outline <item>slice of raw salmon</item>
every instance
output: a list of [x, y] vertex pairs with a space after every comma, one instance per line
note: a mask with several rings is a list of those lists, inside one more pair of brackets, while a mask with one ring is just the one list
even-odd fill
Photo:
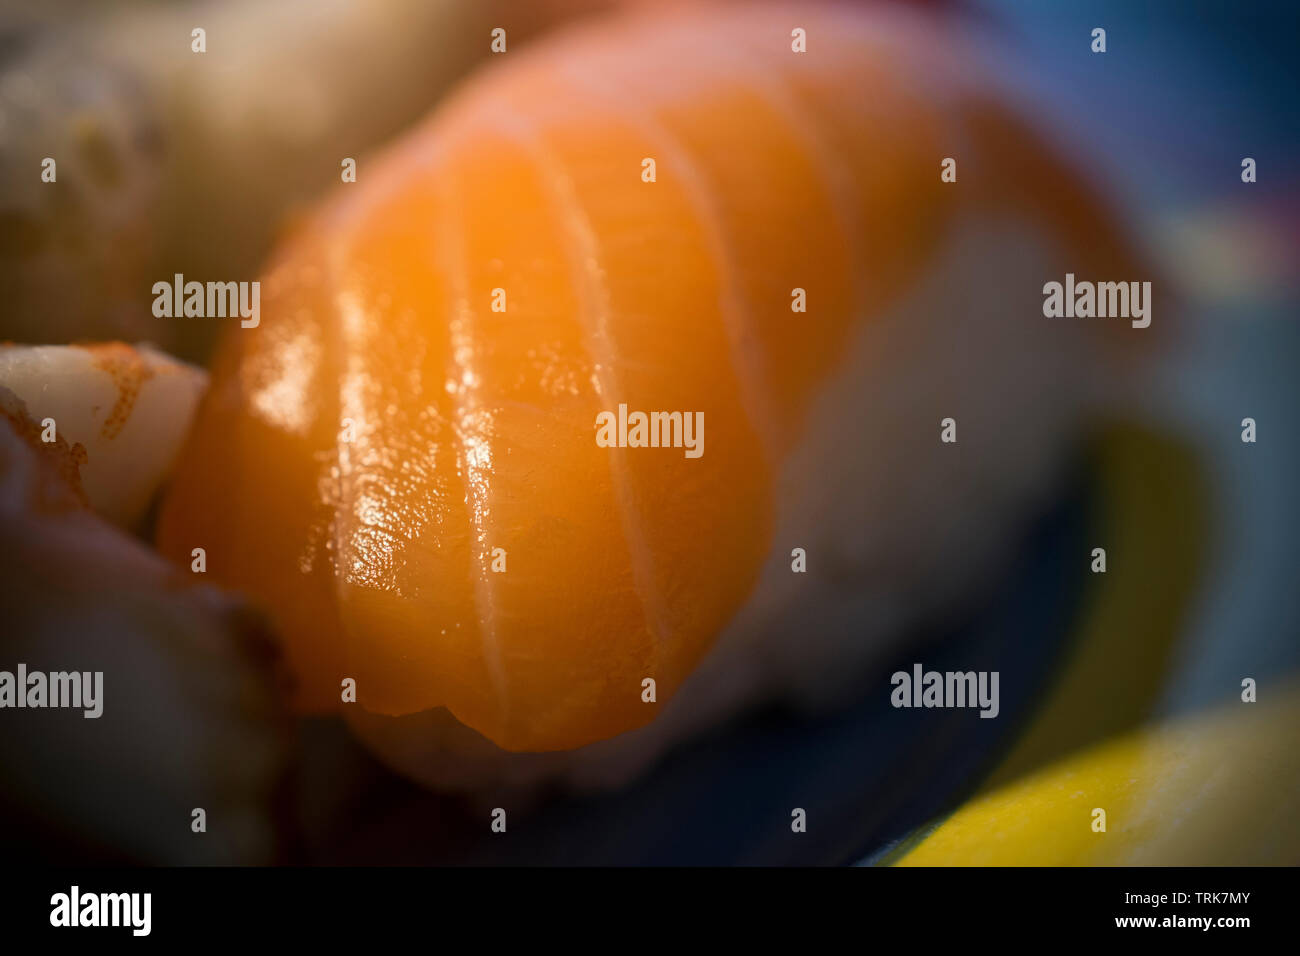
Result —
[[[202, 546], [213, 577], [263, 599], [281, 630], [306, 708], [337, 704], [346, 678], [355, 679], [360, 707], [393, 716], [441, 707], [506, 750], [567, 750], [649, 722], [749, 594], [772, 543], [774, 474], [800, 437], [816, 387], [836, 369], [850, 332], [922, 278], [952, 212], [964, 202], [1017, 209], [1080, 238], [1081, 267], [1111, 255], [1108, 232], [1084, 202], [1058, 214], [1049, 199], [1064, 174], [1041, 155], [1030, 173], [997, 167], [1028, 135], [975, 95], [949, 49], [924, 29], [894, 26], [851, 7], [747, 7], [616, 18], [506, 59], [361, 174], [284, 245], [265, 276], [260, 327], [231, 331], [159, 525], [161, 548], [183, 560]], [[703, 414], [703, 454], [689, 458], [682, 448], [607, 448], [596, 443], [597, 415], [619, 409]], [[946, 193], [938, 172], [958, 128], [968, 153], [984, 156], [983, 181]], [[807, 31], [807, 53], [792, 49], [792, 28]], [[792, 309], [801, 289], [807, 312]]]

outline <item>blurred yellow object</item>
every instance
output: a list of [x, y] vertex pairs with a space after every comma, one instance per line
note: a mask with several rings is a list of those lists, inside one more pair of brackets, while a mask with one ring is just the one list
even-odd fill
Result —
[[[1300, 721], [1300, 685], [1280, 691], [1266, 686], [1260, 690], [1264, 703], [1235, 703], [1213, 713], [1154, 726], [1070, 758], [965, 805], [901, 860], [899, 865], [1285, 865], [1300, 862], [1300, 831], [1293, 816], [1300, 793], [1300, 756], [1294, 745]], [[1106, 810], [1106, 832], [1093, 832], [1093, 808]]]
[[[1223, 705], [1207, 712], [1160, 721], [1154, 714], [1178, 660], [1209, 537], [1209, 506], [1197, 462], [1178, 441], [1141, 427], [1120, 425], [1106, 430], [1097, 446], [1096, 467], [1101, 506], [1096, 517], [1098, 543], [1106, 546], [1110, 571], [1096, 577], [1082, 616], [1078, 642], [1036, 716], [979, 791], [947, 819], [911, 837], [881, 861], [913, 866], [1150, 865], [1294, 864], [1300, 861], [1300, 831], [1293, 814], [1300, 792], [1300, 682], [1271, 682], [1268, 674], [1223, 674]], [[1240, 702], [1242, 677], [1262, 678], [1258, 703]], [[1105, 810], [1106, 832], [1094, 832], [1094, 809]]]

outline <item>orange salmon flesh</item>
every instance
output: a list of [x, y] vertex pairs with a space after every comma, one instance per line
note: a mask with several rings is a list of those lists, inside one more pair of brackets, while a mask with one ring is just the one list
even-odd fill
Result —
[[[214, 366], [213, 381], [159, 519], [160, 548], [185, 566], [200, 547], [212, 578], [261, 600], [281, 636], [303, 710], [339, 707], [344, 679], [356, 680], [358, 705], [395, 716], [441, 707], [507, 751], [574, 749], [652, 720], [749, 595], [773, 543], [775, 475], [806, 429], [806, 410], [856, 328], [923, 276], [946, 225], [961, 206], [1031, 216], [1083, 250], [1102, 275], [1121, 256], [1085, 194], [1018, 122], [959, 76], [942, 41], [921, 30], [878, 30], [860, 9], [744, 7], [615, 18], [499, 59], [416, 131], [370, 161], [282, 245], [263, 277], [260, 327], [230, 330]], [[696, 459], [679, 450], [598, 446], [593, 423], [619, 408], [702, 413], [707, 441]], [[963, 188], [945, 187], [938, 172], [961, 128]], [[808, 53], [791, 51], [791, 26], [806, 29]], [[793, 290], [806, 290], [807, 313], [792, 312]], [[642, 701], [645, 679], [655, 680], [657, 703]]]

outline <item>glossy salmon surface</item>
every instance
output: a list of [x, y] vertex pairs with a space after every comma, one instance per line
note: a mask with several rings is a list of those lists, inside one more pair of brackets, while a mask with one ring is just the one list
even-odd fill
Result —
[[[806, 427], [805, 415], [820, 383], [835, 372], [850, 332], [919, 280], [953, 210], [964, 204], [1043, 219], [1104, 263], [1110, 255], [1085, 201], [1040, 163], [1016, 171], [1032, 144], [1006, 114], [947, 78], [946, 57], [921, 30], [882, 30], [853, 7], [793, 6], [621, 17], [504, 58], [388, 152], [371, 160], [280, 248], [263, 278], [260, 327], [230, 330], [160, 522], [160, 547], [183, 563], [201, 546], [214, 579], [259, 598], [272, 616], [298, 680], [298, 704], [313, 711], [339, 705], [344, 679], [355, 679], [359, 707], [391, 716], [441, 707], [507, 751], [559, 751], [611, 737], [651, 721], [750, 593], [773, 542], [775, 476]], [[703, 415], [702, 454], [689, 458], [681, 448], [602, 447], [596, 440], [596, 416], [619, 408]], [[955, 123], [986, 164], [981, 190], [945, 190], [938, 173]], [[807, 31], [807, 53], [792, 50], [792, 27]], [[791, 308], [802, 289], [807, 311]]]

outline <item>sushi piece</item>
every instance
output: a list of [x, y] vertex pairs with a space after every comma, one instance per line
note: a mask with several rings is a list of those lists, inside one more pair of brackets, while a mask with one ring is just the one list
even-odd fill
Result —
[[[0, 671], [5, 672], [0, 697], [5, 730], [0, 736], [0, 839], [9, 861], [248, 865], [282, 859], [291, 833], [278, 813], [290, 782], [289, 727], [267, 622], [240, 600], [213, 587], [208, 579], [178, 568], [86, 507], [67, 439], [44, 443], [26, 427], [13, 394], [0, 386], [0, 622]], [[72, 707], [54, 711], [55, 677], [77, 681]], [[49, 686], [15, 679], [47, 674]]]
[[511, 50], [557, 21], [601, 5], [601, 0], [560, 0], [525, 4], [489, 0], [232, 0], [222, 3], [64, 4], [58, 9], [28, 4], [0, 10], [0, 240], [0, 338], [32, 343], [62, 343], [84, 339], [146, 339], [188, 359], [205, 359], [218, 327], [209, 322], [160, 320], [149, 312], [151, 284], [179, 272], [204, 280], [247, 280], [294, 207], [340, 177], [343, 159], [358, 157], [420, 116], [475, 63], [491, 54], [492, 29], [506, 29]]
[[148, 309], [148, 275], [159, 237], [151, 226], [160, 219], [164, 150], [158, 107], [145, 83], [127, 67], [84, 36], [58, 37], [48, 25], [4, 23], [0, 60], [0, 240], [0, 295], [6, 306], [0, 321], [0, 340], [64, 343], [83, 338], [162, 339], [174, 329], [161, 328]]
[[[229, 334], [159, 523], [159, 547], [179, 559], [204, 546], [213, 577], [262, 601], [282, 637], [305, 711], [341, 709], [360, 737], [394, 767], [435, 787], [564, 775], [584, 786], [624, 781], [675, 741], [765, 695], [818, 704], [833, 700], [917, 623], [976, 598], [1001, 565], [1025, 521], [1049, 499], [1091, 414], [1121, 393], [1150, 332], [1123, 321], [1046, 319], [1043, 284], [1071, 273], [1117, 280], [1142, 279], [1141, 264], [1089, 191], [932, 23], [902, 11], [802, 4], [687, 9], [626, 15], [564, 33], [479, 75], [426, 123], [370, 163], [369, 182], [335, 196], [275, 255], [264, 278], [261, 326]], [[661, 426], [657, 448], [632, 424], [640, 413]], [[945, 156], [961, 164], [956, 184], [941, 179]]]
[[146, 345], [134, 347], [120, 342], [66, 346], [0, 346], [0, 413], [39, 452], [57, 455], [76, 497], [111, 522], [129, 530], [137, 527], [176, 458], [207, 382], [206, 372], [175, 360]]

